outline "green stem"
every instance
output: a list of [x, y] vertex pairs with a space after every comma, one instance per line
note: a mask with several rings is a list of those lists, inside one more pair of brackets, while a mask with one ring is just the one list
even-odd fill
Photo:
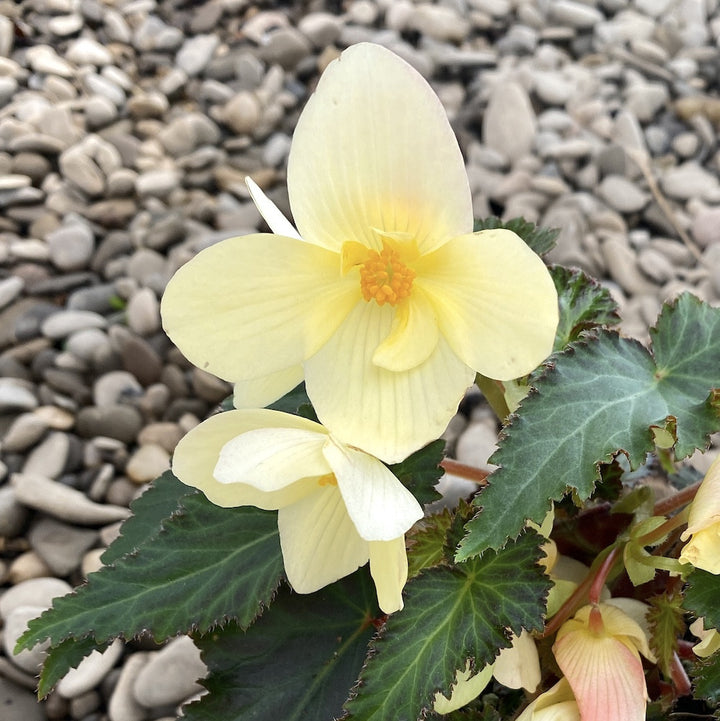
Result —
[[655, 529], [635, 539], [635, 542], [642, 546], [654, 545], [674, 530], [687, 522], [687, 518], [689, 514], [689, 509], [687, 507]]
[[498, 418], [500, 422], [504, 422], [506, 418], [510, 415], [510, 411], [504, 396], [504, 392], [500, 383], [484, 376], [478, 373], [475, 380], [476, 384]]

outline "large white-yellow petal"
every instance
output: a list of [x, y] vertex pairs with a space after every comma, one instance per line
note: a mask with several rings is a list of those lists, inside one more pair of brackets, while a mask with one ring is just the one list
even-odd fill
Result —
[[343, 497], [348, 513], [361, 537], [369, 541], [391, 541], [403, 535], [418, 520], [423, 517], [423, 509], [412, 494], [382, 462], [364, 452], [339, 443], [330, 436], [322, 451], [337, 480], [338, 487]]
[[231, 382], [263, 376], [297, 365], [319, 349], [362, 295], [354, 280], [340, 275], [340, 255], [298, 240], [270, 234], [256, 234], [222, 241], [204, 250], [179, 269], [167, 285], [161, 307], [164, 329], [186, 357], [198, 367]]
[[302, 238], [338, 251], [344, 241], [354, 240], [379, 250], [381, 239], [375, 230], [415, 238], [421, 252], [428, 252], [454, 236], [471, 231], [473, 223], [471, 197], [462, 155], [441, 103], [426, 81], [408, 64], [389, 51], [377, 45], [362, 43], [352, 46], [327, 67], [297, 123], [288, 160], [288, 188], [293, 215]]
[[233, 404], [235, 408], [259, 408], [269, 405], [283, 396], [298, 385], [303, 379], [303, 366], [299, 364], [286, 369], [280, 370], [270, 374], [255, 378], [235, 382], [233, 390]]
[[556, 685], [536, 698], [523, 712], [516, 721], [581, 721], [580, 713], [568, 682], [566, 678], [562, 678]]
[[314, 431], [321, 427], [307, 419], [267, 410], [237, 410], [218, 414], [209, 418], [188, 432], [180, 441], [175, 449], [172, 462], [173, 473], [185, 484], [200, 489], [212, 503], [224, 507], [234, 507], [244, 505], [252, 505], [265, 509], [276, 509], [296, 502], [318, 486], [316, 478], [304, 479], [281, 490], [267, 493], [244, 483], [222, 484], [215, 479], [213, 473], [222, 448], [232, 438], [252, 430], [282, 423], [286, 427]]
[[369, 541], [369, 550], [370, 571], [375, 585], [379, 605], [383, 612], [388, 614], [396, 612], [403, 608], [402, 591], [407, 580], [408, 572], [408, 563], [404, 536], [388, 541]]
[[391, 371], [406, 371], [424, 362], [431, 354], [436, 347], [439, 339], [439, 330], [434, 308], [422, 291], [418, 288], [410, 297], [396, 307], [391, 332], [377, 348], [372, 359], [376, 365]]
[[311, 593], [351, 573], [369, 560], [369, 544], [359, 536], [345, 508], [344, 501], [336, 486], [332, 485], [319, 486], [316, 481], [317, 490], [290, 507], [281, 508], [278, 514], [278, 527], [286, 574], [291, 585], [298, 593]]
[[328, 436], [323, 432], [297, 428], [261, 428], [241, 434], [230, 439], [222, 448], [213, 474], [217, 481], [224, 484], [245, 483], [265, 492], [277, 491], [302, 478], [323, 476], [330, 473], [330, 468], [323, 454], [323, 448]]
[[440, 331], [463, 361], [483, 375], [499, 380], [509, 380], [527, 374], [540, 364], [551, 352], [558, 322], [558, 298], [552, 279], [542, 260], [513, 232], [501, 229], [484, 231], [455, 238], [433, 253], [420, 258], [415, 262], [416, 277], [414, 283], [426, 292], [436, 309]]
[[265, 194], [255, 182], [248, 176], [245, 181], [253, 201], [261, 215], [268, 225], [273, 233], [284, 236], [301, 240], [300, 235], [292, 224], [269, 198]]
[[522, 630], [520, 636], [514, 636], [512, 644], [509, 648], [502, 648], [494, 664], [494, 675], [497, 681], [508, 688], [523, 688], [531, 693], [535, 691], [541, 680], [541, 672], [539, 658], [536, 643], [532, 637], [526, 630]]
[[422, 364], [406, 372], [392, 372], [376, 366], [372, 360], [376, 348], [387, 336], [392, 327], [393, 311], [389, 306], [379, 307], [374, 303], [361, 302], [353, 310], [325, 346], [305, 363], [306, 389], [321, 422], [340, 440], [359, 448], [389, 463], [398, 462], [443, 433], [466, 389], [474, 381], [474, 372], [454, 354], [442, 337], [432, 355]]

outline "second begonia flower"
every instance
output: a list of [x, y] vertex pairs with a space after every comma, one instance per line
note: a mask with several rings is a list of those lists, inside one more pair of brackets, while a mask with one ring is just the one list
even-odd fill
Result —
[[461, 153], [440, 101], [427, 83], [411, 66], [381, 46], [361, 43], [346, 50], [325, 71], [297, 123], [288, 162], [288, 191], [297, 231], [252, 183], [253, 196], [274, 234], [257, 234], [225, 240], [202, 251], [178, 271], [167, 287], [162, 305], [163, 324], [169, 336], [196, 366], [236, 384], [236, 406], [267, 405], [305, 378], [307, 391], [321, 422], [337, 436], [388, 462], [397, 462], [442, 433], [476, 371], [501, 382], [529, 373], [551, 352], [558, 319], [557, 294], [545, 265], [516, 234], [504, 229], [474, 233], [471, 194]]

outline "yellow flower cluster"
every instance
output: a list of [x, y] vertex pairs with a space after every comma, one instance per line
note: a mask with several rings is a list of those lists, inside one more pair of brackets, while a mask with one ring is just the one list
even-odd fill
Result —
[[[178, 270], [168, 285], [162, 303], [163, 324], [169, 336], [193, 364], [233, 383], [236, 410], [208, 419], [185, 437], [176, 450], [172, 469], [183, 482], [200, 488], [214, 502], [227, 507], [247, 504], [276, 509], [287, 577], [297, 592], [311, 592], [351, 572], [369, 560], [382, 610], [390, 613], [402, 607], [401, 591], [408, 571], [403, 534], [423, 515], [421, 506], [383, 464], [399, 462], [442, 433], [476, 372], [503, 381], [530, 373], [551, 351], [558, 319], [557, 293], [544, 264], [515, 233], [501, 229], [474, 233], [471, 195], [462, 155], [441, 104], [427, 82], [406, 63], [381, 46], [363, 43], [351, 47], [327, 67], [298, 121], [288, 161], [288, 192], [296, 229], [252, 181], [247, 183], [252, 196], [273, 233], [230, 238], [207, 248]], [[303, 379], [321, 425], [277, 413], [255, 410], [281, 397]]]

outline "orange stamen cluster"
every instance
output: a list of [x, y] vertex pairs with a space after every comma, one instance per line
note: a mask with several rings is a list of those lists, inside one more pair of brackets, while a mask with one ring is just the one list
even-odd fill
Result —
[[369, 256], [360, 268], [360, 279], [361, 291], [365, 300], [369, 301], [373, 299], [381, 306], [387, 303], [394, 305], [410, 295], [412, 284], [416, 274], [401, 261], [399, 252], [383, 244], [383, 250], [379, 253], [375, 251], [370, 251]]

